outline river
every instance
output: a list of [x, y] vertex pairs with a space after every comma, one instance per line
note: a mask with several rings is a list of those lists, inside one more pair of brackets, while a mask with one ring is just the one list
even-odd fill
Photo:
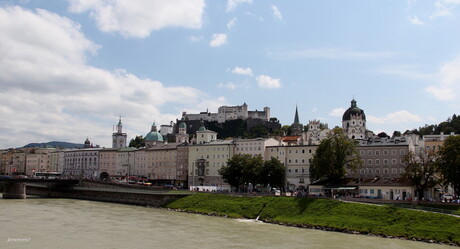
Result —
[[136, 206], [68, 199], [57, 199], [31, 198], [24, 200], [9, 200], [0, 198], [0, 249], [17, 248], [60, 249], [96, 248], [109, 249], [128, 248], [132, 249], [143, 248], [197, 248], [203, 249], [212, 248], [335, 248], [415, 248], [420, 249], [453, 248], [445, 245], [432, 244], [396, 239], [387, 239], [362, 235], [355, 235], [274, 225], [243, 220], [239, 220], [176, 212], [160, 209]]

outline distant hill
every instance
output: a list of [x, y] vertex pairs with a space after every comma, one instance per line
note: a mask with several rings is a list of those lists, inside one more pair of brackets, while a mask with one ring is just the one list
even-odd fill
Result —
[[43, 143], [31, 143], [24, 146], [23, 146], [24, 148], [31, 147], [39, 147], [43, 148], [44, 147], [63, 148], [83, 148], [84, 145], [82, 144], [70, 143], [66, 142], [52, 141], [51, 142]]

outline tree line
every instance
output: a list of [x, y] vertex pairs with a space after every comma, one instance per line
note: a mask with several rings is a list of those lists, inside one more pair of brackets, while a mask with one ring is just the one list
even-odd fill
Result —
[[237, 154], [228, 160], [227, 165], [222, 167], [218, 172], [226, 182], [234, 188], [238, 192], [243, 192], [252, 191], [257, 186], [277, 188], [283, 188], [285, 183], [285, 167], [278, 159], [272, 158], [268, 161], [264, 161], [260, 155], [256, 156], [252, 156], [247, 154]]

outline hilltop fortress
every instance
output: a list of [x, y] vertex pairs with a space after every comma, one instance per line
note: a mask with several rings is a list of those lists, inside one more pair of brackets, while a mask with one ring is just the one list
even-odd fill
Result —
[[248, 111], [248, 106], [245, 102], [242, 106], [222, 106], [218, 108], [218, 113], [202, 112], [198, 114], [188, 114], [185, 112], [182, 113], [182, 117], [184, 120], [195, 121], [204, 120], [202, 121], [212, 122], [225, 123], [226, 121], [240, 119], [246, 120], [249, 119], [259, 119], [269, 121], [270, 117], [270, 107], [264, 107], [262, 111]]

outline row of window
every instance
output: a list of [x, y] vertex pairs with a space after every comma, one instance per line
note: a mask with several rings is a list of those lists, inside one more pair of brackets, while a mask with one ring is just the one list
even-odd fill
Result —
[[260, 147], [246, 147], [238, 148], [237, 146], [236, 150], [239, 151], [249, 151], [256, 150], [261, 151], [262, 148]]
[[[383, 155], [387, 155], [389, 154], [389, 150], [364, 150], [364, 149], [359, 151], [361, 156], [365, 156], [366, 154], [369, 156], [375, 155], [378, 156], [382, 153], [380, 152], [382, 151]], [[406, 155], [406, 150], [404, 149], [400, 149], [399, 151], [399, 155]], [[397, 151], [396, 149], [392, 149], [391, 151], [391, 155], [397, 155]]]
[[295, 165], [297, 163], [305, 163], [305, 159], [302, 159], [301, 161], [297, 159], [293, 160], [289, 159], [288, 162], [289, 163], [293, 163], [294, 161]]
[[[300, 168], [302, 169], [295, 169], [293, 170], [295, 174], [296, 173], [300, 173], [298, 172], [305, 173], [306, 172], [304, 168]], [[292, 173], [292, 169], [288, 169], [288, 173]]]
[[[364, 160], [363, 158], [362, 163], [362, 164], [367, 166], [370, 165], [380, 165], [381, 162], [380, 159], [370, 159]], [[391, 158], [391, 163], [392, 165], [396, 165], [398, 164], [398, 160], [393, 158], [392, 160]], [[387, 159], [383, 159], [383, 165], [389, 165], [389, 160]], [[404, 164], [404, 160], [402, 159], [400, 159], [399, 162], [400, 164]]]
[[[368, 175], [377, 174], [381, 174], [382, 171], [384, 175], [385, 174], [390, 174], [390, 169], [382, 169], [384, 170], [378, 169], [373, 169], [367, 168], [369, 169], [362, 169], [360, 170], [360, 174], [364, 175], [365, 174], [370, 174]], [[404, 173], [404, 169], [402, 168], [398, 169], [400, 170], [396, 169], [391, 169], [391, 174], [401, 174]], [[398, 172], [399, 170], [399, 173]]]

